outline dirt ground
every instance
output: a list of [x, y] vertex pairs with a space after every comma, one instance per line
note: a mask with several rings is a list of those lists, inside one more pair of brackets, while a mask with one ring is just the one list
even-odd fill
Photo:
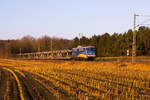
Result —
[[62, 61], [56, 60], [58, 61], [40, 60], [28, 60], [0, 59], [0, 100], [130, 100], [128, 99], [137, 100], [150, 100], [150, 64], [146, 63], [135, 63], [133, 64], [129, 62], [119, 61]]

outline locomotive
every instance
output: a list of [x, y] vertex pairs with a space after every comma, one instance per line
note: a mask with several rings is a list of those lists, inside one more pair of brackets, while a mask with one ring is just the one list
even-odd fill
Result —
[[94, 60], [94, 59], [96, 56], [96, 50], [94, 46], [88, 46], [82, 47], [84, 46], [78, 46], [77, 48], [73, 48], [72, 51], [72, 59], [79, 59], [77, 60], [81, 59], [92, 60]]

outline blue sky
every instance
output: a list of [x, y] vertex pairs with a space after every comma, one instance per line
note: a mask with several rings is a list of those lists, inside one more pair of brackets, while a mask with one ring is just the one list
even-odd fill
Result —
[[[20, 38], [27, 35], [30, 35], [37, 38], [46, 35], [53, 37], [59, 37], [63, 38], [72, 39], [76, 36], [78, 36], [80, 32], [81, 33], [85, 36], [90, 37], [94, 35], [94, 34], [98, 35], [107, 32], [111, 34], [115, 32], [121, 33], [124, 32], [133, 27], [133, 15], [134, 13], [141, 14], [150, 15], [150, 5], [149, 7], [150, 1], [148, 0], [0, 0], [0, 39], [15, 39]], [[137, 23], [139, 23], [145, 19], [143, 18], [137, 18]]]

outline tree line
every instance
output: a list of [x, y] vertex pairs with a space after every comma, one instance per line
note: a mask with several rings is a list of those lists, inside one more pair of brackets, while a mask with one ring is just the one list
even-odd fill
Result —
[[[132, 53], [132, 44], [133, 38], [132, 40], [133, 31], [131, 30], [126, 31], [128, 32], [120, 33], [115, 33], [111, 35], [109, 33], [105, 33], [101, 35], [93, 35], [92, 37], [88, 38], [84, 36], [83, 36], [79, 39], [80, 38], [76, 37], [72, 40], [59, 38], [52, 38], [48, 36], [44, 36], [40, 38], [36, 39], [36, 38], [30, 36], [26, 36], [20, 39], [14, 40], [0, 40], [0, 57], [13, 57], [17, 54], [21, 52], [21, 53], [40, 52], [53, 50], [57, 50], [70, 49], [77, 47], [78, 45], [85, 46], [95, 46], [96, 48], [96, 52], [97, 56], [101, 57], [110, 56], [126, 56], [127, 54], [127, 49], [129, 52], [130, 57]], [[142, 26], [136, 31], [137, 35], [136, 39], [137, 41], [137, 55], [140, 56], [149, 56], [150, 54], [150, 28]]]
[[40, 38], [37, 39], [33, 37], [29, 36], [26, 36], [20, 39], [14, 40], [0, 40], [0, 57], [15, 57], [16, 54], [23, 53], [40, 52], [49, 51], [53, 49], [53, 50], [70, 49], [71, 49], [70, 46], [72, 42], [72, 40], [57, 38], [54, 37], [52, 38], [48, 36], [44, 36]]

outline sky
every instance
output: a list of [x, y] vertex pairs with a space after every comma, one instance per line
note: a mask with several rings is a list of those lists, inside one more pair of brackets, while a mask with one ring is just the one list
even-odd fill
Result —
[[[99, 35], [103, 34], [107, 32], [111, 34], [115, 33], [113, 32], [122, 33], [133, 28], [133, 17], [134, 13], [142, 15], [150, 15], [150, 0], [0, 0], [0, 39], [4, 40], [11, 39], [19, 39], [25, 36], [29, 35], [34, 37], [37, 38], [47, 35], [51, 37], [56, 37], [61, 38], [72, 39], [79, 35], [79, 33], [83, 35], [83, 36], [90, 37], [94, 35]], [[146, 17], [137, 16], [137, 23], [139, 23], [146, 19]]]

